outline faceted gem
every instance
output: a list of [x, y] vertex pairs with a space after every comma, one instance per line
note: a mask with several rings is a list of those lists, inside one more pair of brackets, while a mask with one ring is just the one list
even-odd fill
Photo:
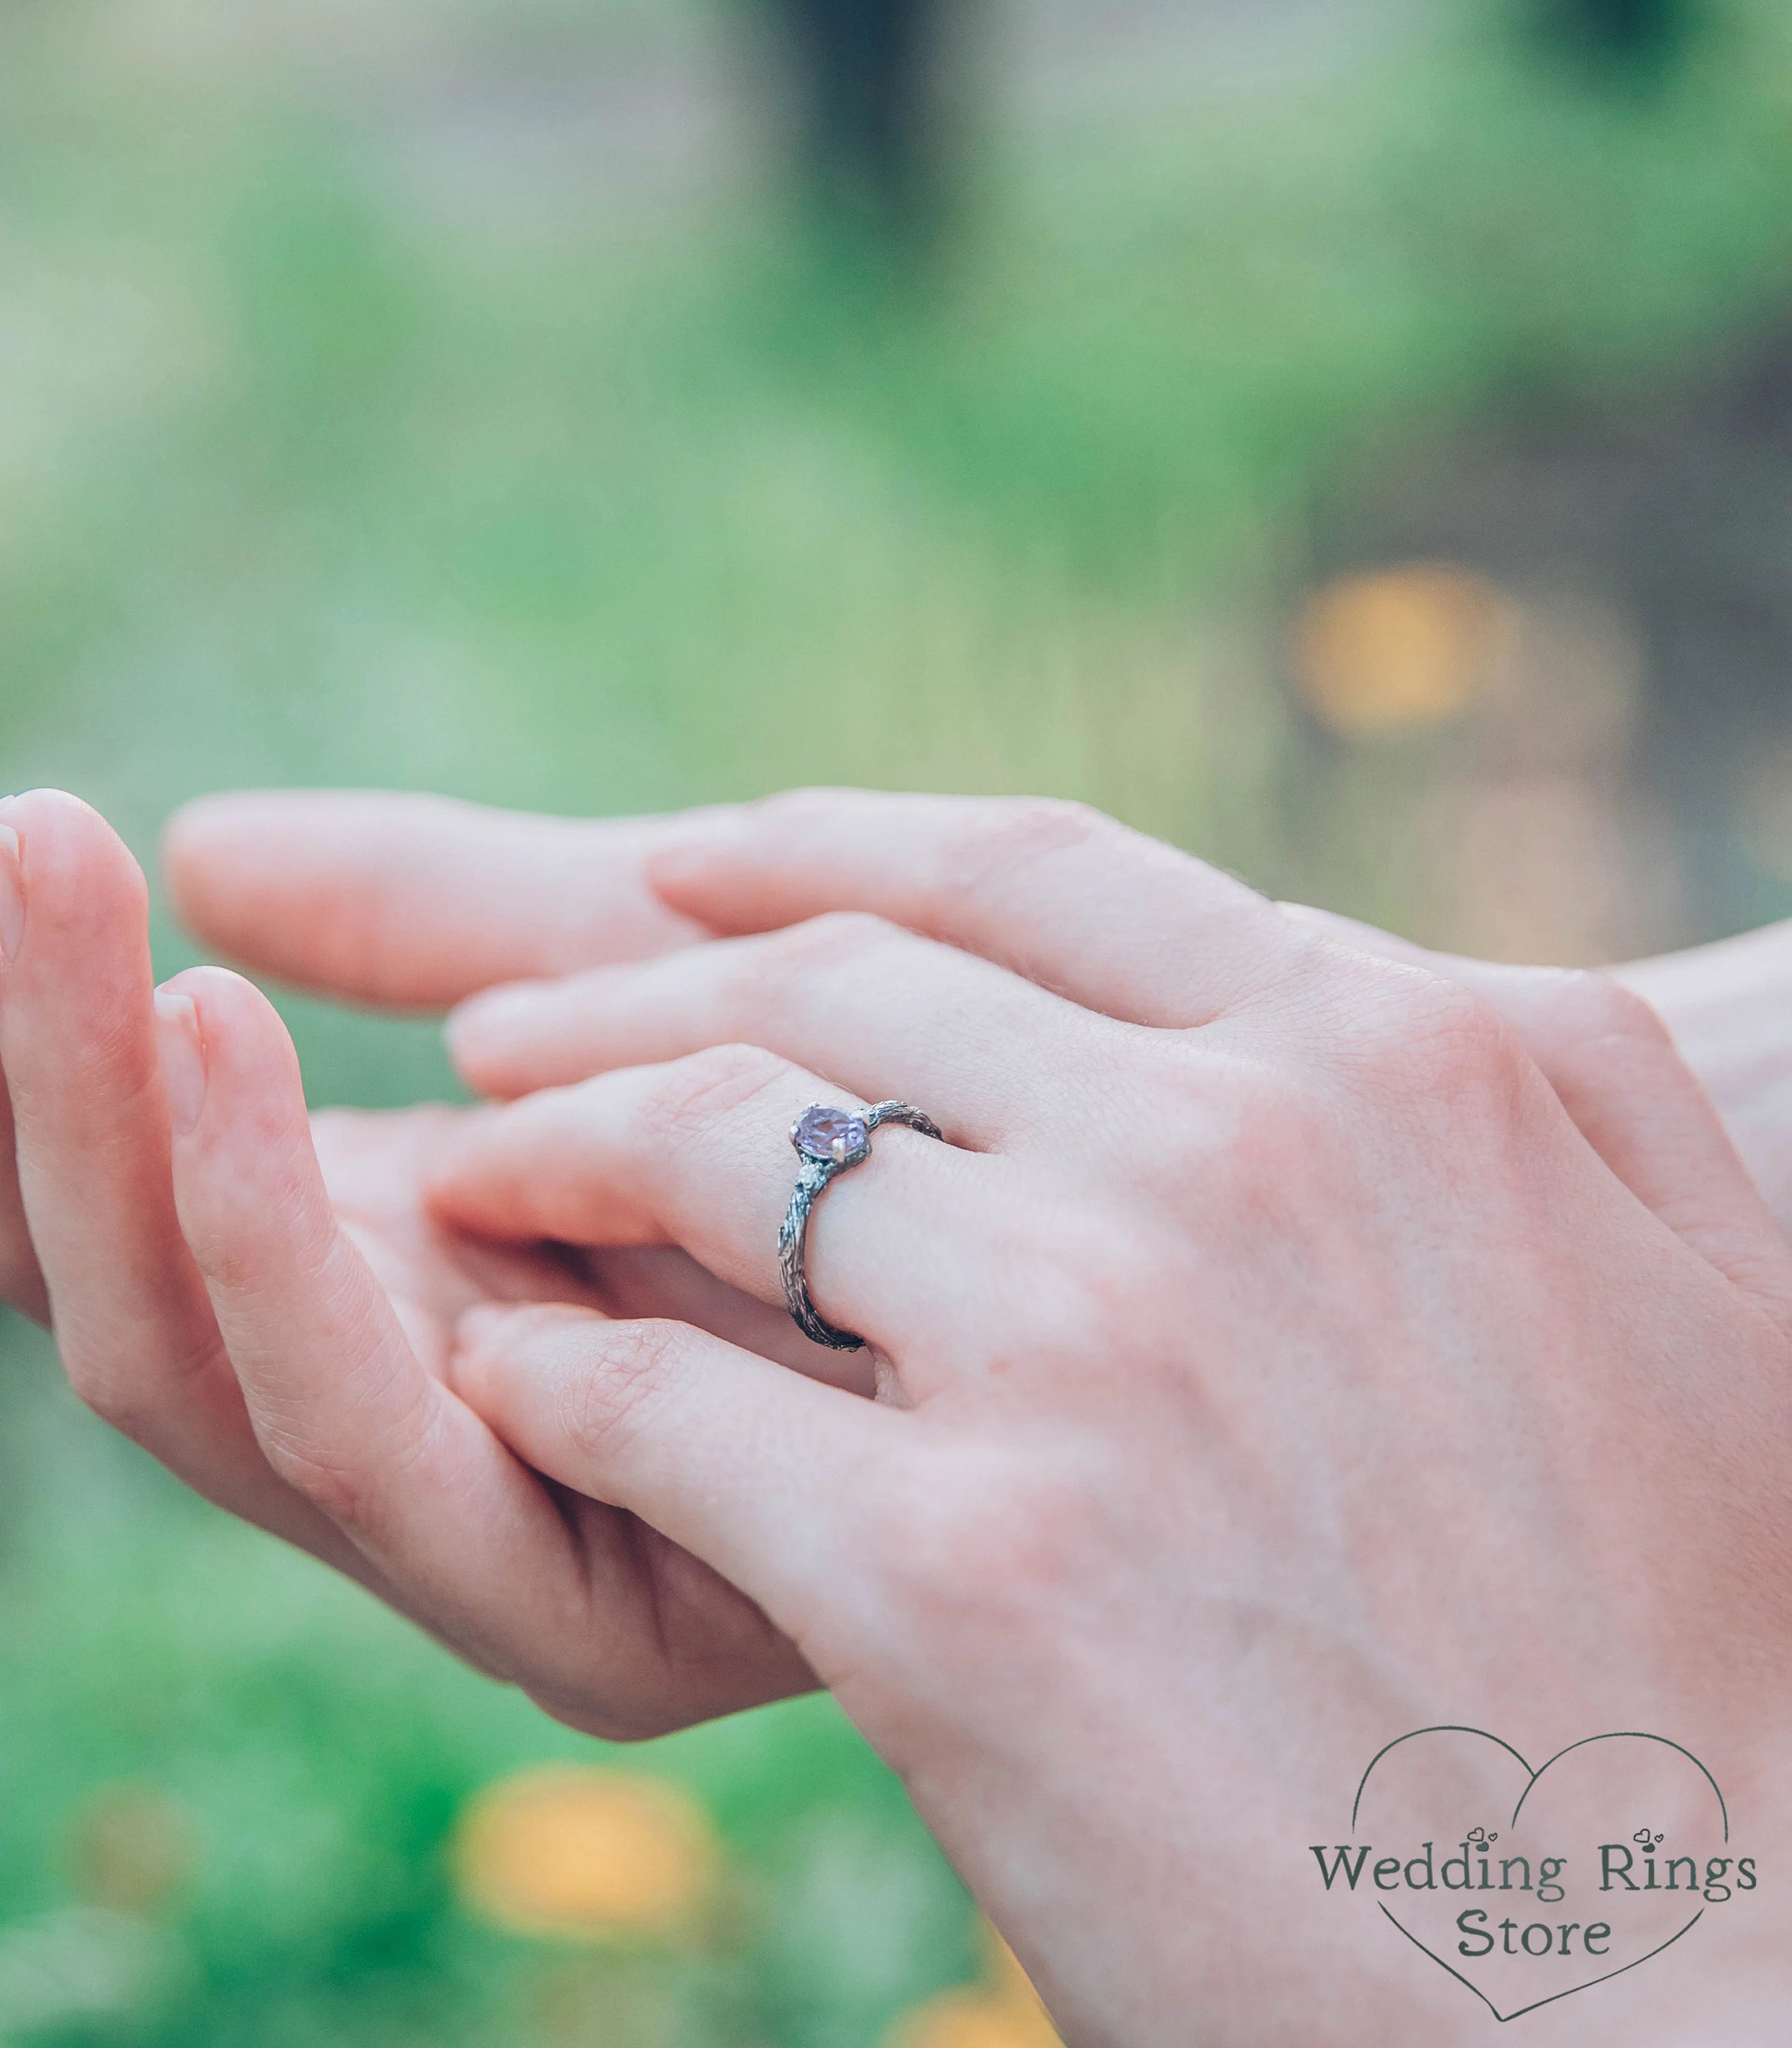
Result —
[[818, 1161], [842, 1163], [863, 1150], [868, 1139], [867, 1128], [863, 1117], [840, 1107], [816, 1104], [808, 1108], [797, 1120], [793, 1132], [793, 1142], [801, 1154]]

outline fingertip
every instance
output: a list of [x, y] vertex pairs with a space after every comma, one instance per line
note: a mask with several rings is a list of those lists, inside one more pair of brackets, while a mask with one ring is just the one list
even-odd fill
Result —
[[456, 1322], [449, 1365], [451, 1382], [455, 1371], [463, 1367], [471, 1372], [500, 1355], [510, 1355], [531, 1340], [571, 1326], [602, 1323], [610, 1320], [597, 1310], [574, 1304], [478, 1302], [463, 1311]]
[[751, 835], [743, 813], [731, 807], [688, 813], [645, 857], [644, 869], [649, 887], [668, 907], [708, 925], [716, 897], [725, 894], [729, 882], [739, 880], [741, 862], [751, 847]]
[[167, 980], [158, 991], [175, 993], [195, 1004], [210, 1027], [222, 1031], [248, 1030], [277, 1034], [283, 1041], [287, 1040], [285, 1026], [273, 1003], [254, 983], [234, 970], [213, 964], [203, 964], [183, 970]]
[[455, 1228], [504, 1237], [520, 1238], [533, 1234], [529, 1229], [506, 1230], [506, 1221], [514, 1222], [508, 1173], [492, 1160], [488, 1139], [501, 1107], [466, 1110], [424, 1164], [419, 1179], [425, 1207], [437, 1220]]
[[188, 916], [189, 898], [203, 893], [205, 882], [219, 862], [231, 858], [240, 844], [243, 828], [254, 813], [258, 800], [254, 792], [207, 794], [182, 805], [165, 823], [160, 838], [160, 856], [164, 879], [174, 905], [183, 917]]
[[295, 858], [311, 854], [312, 840], [302, 836], [308, 826], [313, 836], [332, 793], [262, 790], [211, 793], [184, 804], [163, 825], [159, 853], [164, 880], [176, 913], [192, 931], [224, 951], [247, 952], [270, 906], [285, 904]]
[[111, 828], [100, 813], [76, 794], [54, 785], [41, 785], [6, 797], [3, 807], [9, 817], [28, 817], [41, 825], [60, 823], [79, 828], [96, 826], [110, 835]]
[[514, 1084], [518, 1036], [538, 1016], [542, 1006], [543, 983], [528, 981], [508, 983], [472, 995], [456, 1007], [444, 1022], [444, 1037], [450, 1059], [460, 1079], [477, 1094], [506, 1098], [519, 1092]]
[[157, 987], [154, 1000], [170, 1110], [181, 1131], [192, 1131], [204, 1118], [219, 1128], [235, 1123], [239, 1111], [251, 1116], [263, 1138], [306, 1116], [303, 1085], [296, 1051], [280, 1014], [263, 992], [244, 977], [220, 966], [203, 965], [184, 970]]
[[188, 928], [219, 949], [260, 963], [271, 951], [273, 964], [300, 979], [313, 948], [342, 941], [336, 923], [325, 915], [319, 937], [308, 921], [336, 908], [333, 892], [359, 873], [355, 863], [376, 853], [395, 818], [429, 819], [454, 808], [449, 799], [351, 790], [264, 789], [212, 793], [190, 800], [165, 821], [160, 854], [171, 901]]
[[67, 939], [88, 940], [121, 924], [147, 934], [148, 886], [136, 859], [110, 823], [84, 800], [58, 788], [40, 788], [7, 797], [0, 805], [0, 820], [14, 836], [17, 869], [30, 927]]

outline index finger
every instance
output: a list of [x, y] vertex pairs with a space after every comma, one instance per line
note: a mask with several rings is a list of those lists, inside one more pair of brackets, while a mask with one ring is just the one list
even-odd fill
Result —
[[477, 1644], [487, 1668], [502, 1668], [502, 1643], [521, 1588], [541, 1575], [570, 1577], [567, 1529], [544, 1494], [416, 1356], [390, 1300], [336, 1220], [315, 1158], [295, 1055], [273, 1009], [251, 985], [221, 969], [200, 968], [175, 978], [156, 994], [157, 1036], [171, 1113], [173, 1185], [181, 1231], [196, 1263], [262, 1449], [275, 1470], [462, 1643]]
[[157, 994], [158, 1037], [173, 1129], [173, 1165], [178, 1208], [263, 1449], [275, 1468], [339, 1527], [401, 1596], [404, 1606], [488, 1671], [511, 1677], [561, 1718], [610, 1736], [653, 1732], [778, 1697], [813, 1682], [799, 1657], [734, 1588], [650, 1542], [626, 1519], [555, 1496], [413, 1350], [393, 1301], [334, 1214], [312, 1149], [295, 1054], [274, 1010], [251, 985], [218, 968], [198, 968], [177, 977]]
[[197, 936], [239, 962], [303, 987], [389, 1007], [440, 1010], [496, 983], [650, 957], [708, 936], [702, 925], [667, 906], [646, 882], [646, 859], [667, 837], [670, 820], [569, 820], [491, 809], [437, 796], [369, 791], [243, 791], [200, 798], [174, 815], [163, 839], [166, 879], [177, 910]]

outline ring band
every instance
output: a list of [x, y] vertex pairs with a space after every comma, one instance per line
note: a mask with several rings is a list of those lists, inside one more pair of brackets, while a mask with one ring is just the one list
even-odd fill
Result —
[[787, 1307], [797, 1327], [813, 1342], [836, 1349], [862, 1348], [864, 1340], [830, 1323], [816, 1310], [809, 1293], [805, 1266], [807, 1229], [813, 1204], [831, 1181], [870, 1157], [871, 1133], [884, 1123], [899, 1123], [936, 1140], [944, 1140], [940, 1127], [921, 1110], [900, 1101], [886, 1101], [861, 1112], [821, 1104], [812, 1104], [794, 1120], [789, 1135], [802, 1165], [778, 1238], [779, 1266]]

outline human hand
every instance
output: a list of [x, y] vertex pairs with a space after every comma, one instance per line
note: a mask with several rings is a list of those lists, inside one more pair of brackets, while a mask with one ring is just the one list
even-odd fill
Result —
[[[680, 912], [652, 886], [648, 863], [688, 832], [692, 817], [572, 821], [519, 814], [436, 797], [382, 792], [253, 792], [200, 799], [172, 821], [166, 860], [176, 905], [202, 939], [246, 966], [320, 992], [401, 1009], [440, 1008], [498, 983], [564, 974], [684, 947], [711, 935], [701, 920]], [[1786, 1231], [1792, 1232], [1792, 924], [1609, 971], [1669, 1024], [1678, 1049], [1712, 1096], [1725, 1127]], [[940, 872], [925, 801], [875, 799], [832, 857], [747, 877], [726, 906], [727, 929], [767, 929], [832, 910], [867, 909], [1000, 960], [1008, 956], [1001, 896], [985, 886], [975, 930], [962, 929], [954, 878]], [[1430, 956], [1372, 929], [1334, 921], [1348, 943], [1403, 958], [1472, 986], [1512, 1015], [1548, 1071], [1552, 1046], [1586, 1043], [1590, 1002], [1562, 975]], [[14, 1190], [0, 1173], [0, 1291], [32, 1309], [39, 1292]], [[836, 851], [836, 820], [827, 796], [794, 800], [811, 813], [806, 844]], [[1647, 1114], [1641, 1091], [1624, 1090], [1625, 1115]], [[1581, 1092], [1601, 1078], [1597, 1061], [1582, 1062]]]
[[[1737, 1153], [1783, 1232], [1792, 1235], [1792, 921], [1674, 953], [1612, 967], [1604, 977], [1647, 1003], [1665, 1024], [1678, 1058], [1699, 1077]], [[1282, 906], [1342, 944], [1453, 979], [1482, 995], [1528, 1029], [1541, 1027], [1539, 1049], [1547, 1067], [1558, 1019], [1573, 1029], [1585, 977], [1573, 971], [1496, 964], [1429, 951], [1358, 921], [1301, 906]], [[1596, 1048], [1587, 1047], [1563, 1099], [1578, 1120], [1606, 1083], [1608, 1073]], [[1620, 1115], [1648, 1107], [1635, 1088], [1625, 1087]]]
[[[1530, 1028], [1569, 1091], [1588, 1084], [1589, 1146], [1507, 1022], [1459, 987], [1333, 944], [1197, 863], [1074, 812], [937, 805], [903, 811], [902, 884], [879, 849], [879, 804], [813, 797], [730, 818], [654, 864], [668, 898], [715, 929], [785, 924], [812, 893], [878, 890], [902, 925], [952, 923], [947, 946], [875, 918], [832, 917], [468, 1007], [456, 1036], [469, 1068], [508, 1093], [567, 1067], [597, 1077], [476, 1115], [444, 1152], [434, 1197], [459, 1225], [522, 1240], [676, 1242], [735, 1285], [778, 1298], [772, 1244], [794, 1173], [784, 1130], [808, 1101], [904, 1096], [940, 1118], [948, 1146], [892, 1128], [817, 1210], [809, 1279], [822, 1313], [871, 1339], [885, 1399], [857, 1401], [675, 1324], [600, 1323], [566, 1307], [466, 1318], [452, 1383], [525, 1456], [569, 1488], [630, 1508], [758, 1599], [886, 1754], [1079, 2041], [1455, 2038], [1462, 2015], [1418, 1966], [1281, 1941], [1292, 1903], [1264, 1844], [1325, 1839], [1341, 1791], [1391, 1733], [1465, 1713], [1544, 1751], [1596, 1728], [1658, 1724], [1718, 1756], [1758, 1809], [1782, 1754], [1772, 1723], [1792, 1660], [1784, 1440], [1792, 1414], [1792, 1258], [1650, 1012], [1596, 980], [1562, 981]], [[1659, 1989], [1601, 1991], [1627, 2039], [1663, 2040]], [[1578, 2018], [1536, 2017], [1539, 2039], [1585, 2039]]]
[[[561, 821], [395, 792], [239, 792], [187, 805], [169, 824], [164, 850], [173, 902], [200, 937], [246, 964], [326, 995], [398, 1010], [439, 1009], [492, 983], [648, 955], [704, 936], [657, 898], [644, 876], [656, 820]], [[149, 978], [142, 878], [129, 852], [84, 805], [48, 791], [8, 801], [47, 814], [37, 829], [39, 945], [10, 977], [16, 1023], [11, 1063], [29, 1093], [41, 1058], [66, 1042], [80, 1018], [136, 1014]], [[41, 1159], [106, 1141], [140, 1183], [160, 1184], [167, 1142], [144, 1115], [122, 1135], [109, 1069], [84, 1097], [93, 1114], [75, 1117], [56, 1075], [47, 1077], [43, 1115], [25, 1148]], [[48, 1318], [49, 1299], [19, 1189], [10, 1089], [0, 1080], [0, 1299], [41, 1323]], [[141, 1043], [118, 1062], [127, 1094], [140, 1099]], [[157, 1208], [136, 1186], [115, 1224]], [[147, 1228], [130, 1238], [154, 1263], [156, 1240]], [[114, 1333], [131, 1325], [95, 1309]], [[14, 949], [0, 928], [0, 954]]]
[[[153, 1004], [142, 876], [105, 823], [73, 799], [42, 791], [0, 805], [0, 1050], [15, 1111], [17, 1179], [9, 1179], [12, 1297], [50, 1315], [68, 1374], [83, 1398], [211, 1499], [351, 1573], [487, 1670], [526, 1680], [564, 1716], [603, 1733], [650, 1732], [812, 1683], [789, 1647], [735, 1591], [621, 1515], [556, 1500], [438, 1383], [455, 1318], [479, 1301], [564, 1300], [634, 1313], [678, 1310], [793, 1363], [826, 1360], [783, 1317], [720, 1286], [680, 1253], [647, 1252], [627, 1261], [548, 1256], [461, 1236], [425, 1212], [421, 1181], [458, 1112], [429, 1107], [382, 1117], [325, 1112], [309, 1128], [290, 1043], [268, 1005], [245, 983], [215, 969], [182, 976]], [[168, 1101], [158, 1065], [157, 1009], [174, 1054], [220, 1030], [206, 1125], [257, 1154], [246, 1173], [265, 1193], [251, 1246], [239, 1243], [211, 1291], [186, 1243], [175, 1201]], [[210, 1171], [231, 1173], [228, 1144], [206, 1151]]]

